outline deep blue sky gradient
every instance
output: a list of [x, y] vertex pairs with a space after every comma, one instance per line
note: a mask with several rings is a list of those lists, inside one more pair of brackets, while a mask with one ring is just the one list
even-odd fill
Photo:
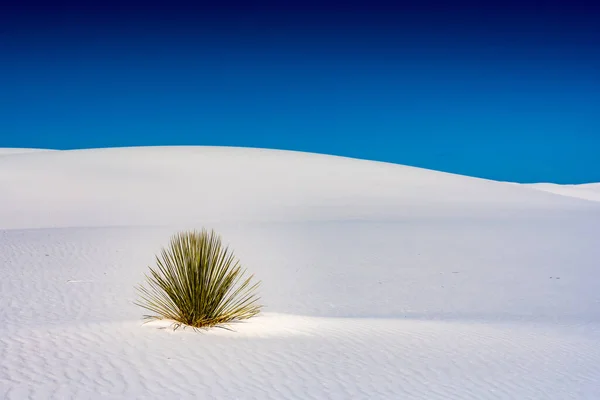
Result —
[[593, 3], [561, 2], [486, 2], [485, 7], [463, 2], [443, 3], [429, 0], [408, 7], [373, 2], [338, 5], [330, 3], [221, 3], [217, 5], [172, 3], [87, 3], [51, 2], [40, 4], [19, 2], [0, 9], [0, 147], [77, 148], [151, 145], [217, 145], [262, 147], [317, 152], [386, 161], [506, 181], [576, 183], [600, 181], [600, 12]]

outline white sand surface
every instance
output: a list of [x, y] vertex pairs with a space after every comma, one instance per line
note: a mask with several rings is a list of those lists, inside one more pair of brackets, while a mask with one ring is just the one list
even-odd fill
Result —
[[600, 183], [595, 183], [572, 185], [562, 185], [550, 183], [540, 183], [536, 184], [530, 184], [529, 186], [536, 189], [562, 195], [594, 201], [600, 201]]
[[[204, 147], [156, 147], [37, 152], [0, 158], [0, 399], [132, 399], [136, 398], [269, 399], [600, 399], [600, 203], [516, 185], [391, 164], [320, 155], [259, 149]], [[164, 321], [142, 325], [145, 311], [135, 305], [135, 288], [170, 235], [183, 228], [215, 228], [249, 271], [261, 280], [262, 314], [246, 322], [202, 333], [170, 329]]]
[[54, 151], [52, 150], [43, 149], [23, 148], [0, 148], [0, 156], [5, 155], [15, 155], [22, 154], [35, 153], [39, 152]]

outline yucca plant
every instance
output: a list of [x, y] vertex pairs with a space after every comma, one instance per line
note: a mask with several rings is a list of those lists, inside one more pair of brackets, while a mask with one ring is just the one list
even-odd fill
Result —
[[239, 262], [229, 250], [222, 245], [221, 238], [213, 231], [209, 232], [204, 228], [202, 231], [181, 232], [172, 237], [168, 248], [163, 248], [160, 256], [156, 257], [157, 268], [150, 268], [150, 274], [145, 276], [148, 287], [138, 286], [140, 299], [136, 304], [156, 314], [144, 316], [148, 319], [167, 319], [175, 321], [175, 329], [182, 325], [186, 325], [196, 328], [206, 328], [250, 318], [258, 314], [262, 306], [257, 303], [258, 299], [255, 291], [261, 282], [252, 283], [253, 276], [244, 277], [246, 271], [242, 269]]

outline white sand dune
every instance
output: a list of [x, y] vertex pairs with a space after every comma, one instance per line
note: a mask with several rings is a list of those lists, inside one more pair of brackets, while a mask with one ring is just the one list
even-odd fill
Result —
[[540, 183], [536, 184], [527, 185], [533, 188], [544, 191], [557, 194], [594, 201], [600, 201], [600, 183], [596, 183], [572, 185], [561, 185], [549, 183]]
[[[0, 159], [0, 399], [78, 398], [367, 399], [600, 399], [600, 203], [515, 185], [397, 165], [313, 154], [255, 149], [199, 147], [158, 147], [38, 152]], [[164, 329], [165, 323], [142, 324], [143, 310], [133, 304], [136, 286], [170, 235], [181, 228], [216, 228], [247, 268], [263, 281], [260, 292], [266, 312], [250, 321], [232, 326], [234, 332], [218, 329], [203, 333]]]
[[0, 156], [5, 155], [14, 155], [25, 154], [41, 152], [54, 151], [54, 150], [43, 149], [25, 148], [0, 148]]

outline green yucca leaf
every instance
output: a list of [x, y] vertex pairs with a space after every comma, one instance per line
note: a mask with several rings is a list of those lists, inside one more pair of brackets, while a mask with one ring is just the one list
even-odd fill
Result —
[[204, 229], [200, 232], [195, 231], [178, 233], [171, 238], [170, 246], [161, 250], [160, 257], [156, 256], [156, 268], [150, 268], [150, 274], [146, 276], [147, 287], [137, 286], [140, 297], [136, 304], [156, 314], [145, 317], [153, 319], [172, 319], [178, 324], [188, 325], [198, 329], [250, 318], [258, 314], [262, 306], [258, 304], [259, 298], [255, 293], [261, 282], [252, 283], [253, 275], [245, 277], [245, 271], [228, 248], [222, 245], [220, 237], [213, 231], [209, 232]]

